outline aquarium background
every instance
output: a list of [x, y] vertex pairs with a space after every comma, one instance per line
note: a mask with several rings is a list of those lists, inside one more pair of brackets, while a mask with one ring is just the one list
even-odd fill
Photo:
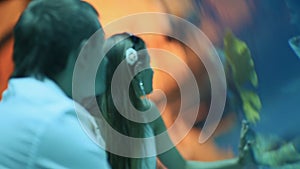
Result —
[[300, 30], [297, 30], [295, 25], [289, 23], [289, 11], [286, 6], [285, 1], [279, 0], [265, 0], [263, 1], [256, 1], [257, 11], [253, 15], [253, 21], [249, 27], [242, 28], [238, 33], [241, 38], [245, 40], [251, 50], [255, 63], [260, 82], [259, 93], [261, 97], [263, 106], [261, 114], [262, 116], [261, 121], [255, 126], [256, 130], [267, 133], [276, 133], [284, 137], [289, 137], [299, 135], [298, 123], [300, 122], [300, 111], [299, 107], [300, 101], [300, 60], [291, 49], [288, 43], [288, 39], [299, 34]]
[[[254, 62], [259, 81], [257, 92], [261, 98], [262, 108], [260, 112], [261, 120], [255, 124], [250, 126], [255, 132], [268, 135], [276, 135], [284, 140], [288, 140], [300, 135], [299, 125], [300, 121], [300, 60], [289, 46], [288, 41], [290, 37], [300, 35], [300, 29], [294, 24], [290, 24], [290, 16], [291, 12], [288, 8], [284, 0], [189, 0], [185, 1], [179, 0], [174, 0], [170, 1], [164, 0], [149, 1], [131, 0], [126, 1], [122, 0], [86, 0], [93, 4], [100, 14], [99, 18], [104, 27], [113, 21], [129, 15], [144, 12], [160, 12], [167, 13], [181, 17], [192, 23], [204, 32], [212, 42], [216, 48], [223, 49], [223, 40], [225, 29], [229, 28], [238, 38], [246, 43], [251, 52]], [[241, 115], [228, 113], [230, 114], [224, 117], [221, 127], [227, 130], [218, 132], [205, 144], [199, 145], [197, 141], [198, 136], [201, 131], [201, 127], [195, 127], [177, 147], [185, 158], [193, 160], [211, 161], [221, 159], [229, 158], [236, 155], [238, 146]], [[1, 0], [0, 5], [0, 90], [2, 92], [7, 85], [7, 81], [13, 69], [12, 58], [11, 60], [13, 42], [12, 29], [20, 14], [29, 1], [9, 0]], [[173, 81], [156, 71], [154, 82], [154, 87], [162, 89], [171, 101], [164, 110], [163, 117], [167, 126], [171, 125], [177, 115], [175, 110], [178, 106], [176, 88]], [[161, 37], [154, 37], [145, 35], [144, 38], [148, 47], [152, 47], [157, 48], [161, 47], [172, 52], [179, 57], [184, 59], [188, 63], [189, 59], [179, 46]], [[167, 26], [162, 27], [156, 23], [159, 21], [151, 20], [146, 23], [124, 23], [122, 29], [114, 30], [106, 30], [108, 36], [112, 34], [125, 31], [134, 33], [137, 27], [156, 26], [164, 31], [183, 31], [183, 36], [189, 33], [184, 31], [184, 28]], [[203, 65], [199, 64], [190, 64], [192, 70], [200, 72], [196, 76], [202, 76], [203, 71]], [[199, 110], [199, 121], [205, 121], [205, 105], [202, 111]], [[159, 104], [159, 99], [153, 97], [155, 101]], [[167, 18], [163, 18], [167, 24], [169, 23]], [[170, 84], [170, 86], [166, 86], [162, 84]], [[183, 75], [182, 81], [186, 80]], [[170, 133], [171, 136], [177, 133]]]
[[[242, 28], [235, 31], [238, 37], [245, 41], [250, 49], [254, 60], [259, 79], [259, 85], [258, 92], [262, 101], [261, 119], [256, 125], [252, 125], [252, 128], [257, 132], [269, 135], [277, 136], [287, 141], [300, 135], [299, 125], [300, 119], [300, 111], [299, 107], [300, 101], [300, 60], [290, 47], [288, 43], [289, 38], [299, 35], [300, 31], [295, 25], [290, 23], [290, 12], [286, 5], [285, 1], [281, 0], [265, 0], [261, 1], [257, 0], [253, 1], [255, 5], [255, 11], [251, 13], [251, 22]], [[228, 139], [227, 142], [234, 142], [234, 140], [229, 139], [230, 135], [226, 136], [222, 136], [218, 143], [225, 147], [227, 146], [224, 140]]]

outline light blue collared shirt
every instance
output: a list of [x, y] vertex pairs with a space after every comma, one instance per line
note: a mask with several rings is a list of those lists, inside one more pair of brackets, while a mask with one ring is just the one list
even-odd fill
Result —
[[7, 169], [82, 169], [110, 169], [109, 165], [107, 161], [107, 157], [105, 151], [94, 142], [90, 138], [82, 128], [76, 114], [73, 101], [65, 95], [63, 91], [52, 81], [48, 79], [41, 81], [34, 78], [16, 78], [10, 80], [8, 89], [4, 92], [2, 101], [0, 103], [0, 168]]

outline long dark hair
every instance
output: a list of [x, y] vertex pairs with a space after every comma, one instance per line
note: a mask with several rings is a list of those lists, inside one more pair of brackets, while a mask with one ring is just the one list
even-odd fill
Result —
[[[107, 59], [106, 82], [107, 90], [101, 97], [98, 101], [103, 115], [106, 121], [116, 130], [122, 134], [128, 136], [138, 138], [145, 138], [145, 130], [146, 124], [134, 122], [124, 117], [116, 108], [115, 104], [121, 104], [122, 109], [126, 115], [130, 117], [134, 115], [128, 105], [128, 101], [124, 99], [126, 99], [128, 95], [134, 107], [139, 110], [143, 110], [144, 109], [143, 105], [139, 104], [141, 98], [136, 94], [140, 89], [134, 85], [134, 82], [129, 82], [132, 78], [134, 70], [134, 65], [125, 64], [121, 65], [120, 63], [126, 58], [126, 50], [129, 48], [133, 48], [138, 51], [146, 48], [145, 44], [143, 40], [135, 36], [131, 35], [127, 33], [123, 33], [114, 35], [107, 40], [104, 46], [104, 50], [108, 50], [105, 56], [106, 61]], [[111, 166], [115, 169], [138, 169], [142, 167], [142, 163], [144, 159], [139, 158], [135, 158], [125, 157], [115, 154], [108, 152], [108, 156]], [[115, 92], [119, 94], [116, 97], [117, 103], [114, 102], [112, 97], [111, 86], [113, 76], [118, 66], [122, 66], [121, 67], [122, 78], [118, 79], [119, 87], [112, 90], [118, 90]], [[106, 141], [107, 146], [125, 146], [119, 144], [118, 141], [111, 137], [110, 133], [104, 132], [104, 138]], [[133, 151], [138, 151], [142, 148], [137, 145], [124, 145], [129, 147], [128, 150]], [[130, 83], [129, 90], [126, 86], [126, 84]], [[139, 56], [139, 60], [144, 58]]]

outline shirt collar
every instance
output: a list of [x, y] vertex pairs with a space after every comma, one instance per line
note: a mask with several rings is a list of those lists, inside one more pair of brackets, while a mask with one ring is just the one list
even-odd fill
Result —
[[33, 77], [26, 77], [22, 78], [13, 78], [9, 80], [8, 88], [7, 89], [3, 94], [3, 102], [11, 97], [26, 97], [30, 99], [45, 98], [51, 99], [55, 99], [67, 97], [67, 96], [62, 90], [55, 82], [48, 78], [42, 79], [44, 80], [39, 80]]

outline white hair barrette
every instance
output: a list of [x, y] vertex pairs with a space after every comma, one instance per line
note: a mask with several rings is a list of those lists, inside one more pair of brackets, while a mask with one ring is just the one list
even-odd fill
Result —
[[137, 51], [136, 50], [132, 48], [128, 48], [126, 51], [126, 60], [129, 65], [134, 65], [138, 59]]

